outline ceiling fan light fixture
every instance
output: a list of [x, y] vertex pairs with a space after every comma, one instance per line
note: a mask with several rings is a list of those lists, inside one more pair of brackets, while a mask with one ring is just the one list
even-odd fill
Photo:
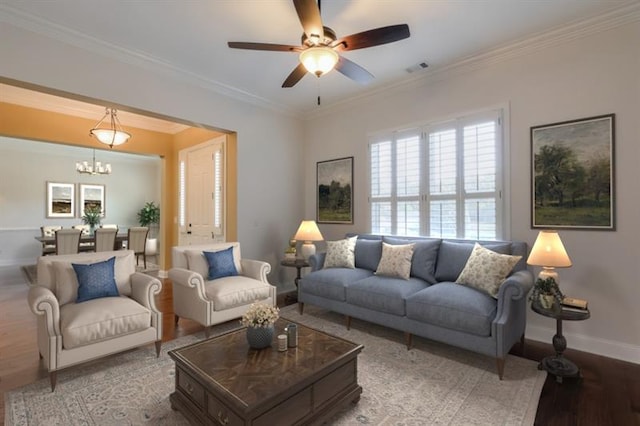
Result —
[[[96, 138], [100, 142], [111, 147], [111, 148], [115, 145], [120, 145], [126, 142], [131, 136], [130, 134], [124, 131], [117, 117], [117, 111], [113, 108], [106, 108], [105, 114], [102, 118], [90, 132], [90, 135]], [[99, 127], [108, 115], [110, 118], [110, 123], [109, 127]]]
[[339, 60], [339, 55], [332, 48], [325, 46], [319, 46], [317, 47], [312, 47], [305, 50], [300, 54], [300, 61], [309, 72], [318, 76], [318, 77], [332, 70]]

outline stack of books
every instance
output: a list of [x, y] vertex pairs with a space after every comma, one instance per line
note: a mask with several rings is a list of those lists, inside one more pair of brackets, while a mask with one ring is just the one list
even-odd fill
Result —
[[580, 313], [588, 311], [588, 302], [585, 300], [568, 297], [564, 297], [562, 301], [561, 306], [562, 310], [568, 312], [578, 312]]

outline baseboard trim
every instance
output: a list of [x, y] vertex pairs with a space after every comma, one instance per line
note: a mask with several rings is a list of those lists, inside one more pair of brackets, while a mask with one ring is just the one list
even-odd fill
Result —
[[[567, 347], [569, 348], [637, 364], [640, 364], [640, 346], [604, 339], [587, 336], [580, 334], [562, 332], [567, 341]], [[525, 336], [528, 339], [550, 344], [555, 333], [555, 329], [535, 326], [527, 326]]]

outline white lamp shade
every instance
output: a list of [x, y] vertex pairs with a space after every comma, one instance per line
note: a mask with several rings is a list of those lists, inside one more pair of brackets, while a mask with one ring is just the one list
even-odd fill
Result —
[[91, 129], [91, 134], [102, 143], [108, 145], [120, 145], [126, 142], [130, 138], [130, 134], [126, 132], [117, 130], [105, 129], [96, 129]]
[[539, 231], [539, 233], [526, 262], [530, 265], [549, 267], [571, 267], [572, 263], [557, 232], [552, 230]]
[[303, 220], [300, 225], [293, 239], [309, 243], [315, 241], [322, 241], [323, 237], [315, 221], [311, 220]]
[[324, 46], [320, 46], [316, 47], [312, 47], [305, 50], [300, 54], [300, 60], [305, 67], [309, 72], [319, 76], [332, 70], [335, 66], [339, 59], [339, 55], [331, 48]]

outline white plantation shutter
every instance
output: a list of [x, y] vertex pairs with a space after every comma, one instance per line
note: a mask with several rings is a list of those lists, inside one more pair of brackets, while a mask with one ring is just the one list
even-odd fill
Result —
[[484, 113], [461, 118], [445, 123], [394, 133], [386, 137], [380, 137], [370, 143], [370, 198], [371, 232], [375, 233], [403, 235], [427, 235], [444, 238], [490, 239], [502, 238], [504, 204], [500, 196], [502, 187], [501, 149], [502, 145], [501, 111], [489, 111]]
[[223, 145], [221, 144], [216, 146], [213, 156], [214, 172], [214, 177], [213, 196], [214, 200], [213, 213], [214, 213], [213, 224], [215, 229], [214, 231], [216, 235], [221, 235], [223, 232], [223, 224], [224, 186], [223, 151]]

